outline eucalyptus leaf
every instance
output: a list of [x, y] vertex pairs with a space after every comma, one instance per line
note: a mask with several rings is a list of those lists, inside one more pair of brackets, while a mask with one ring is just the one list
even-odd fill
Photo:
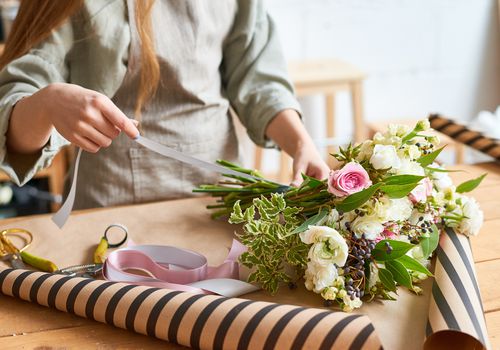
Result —
[[486, 176], [488, 174], [486, 173], [484, 174], [483, 174], [477, 178], [464, 182], [458, 186], [457, 185], [456, 192], [459, 193], [463, 193], [470, 192], [479, 186], [479, 185]]
[[321, 221], [322, 220], [328, 215], [328, 211], [326, 208], [322, 208], [316, 215], [311, 217], [302, 223], [301, 225], [291, 232], [291, 234], [295, 234], [303, 232], [307, 230], [310, 225], [314, 225]]
[[398, 185], [415, 184], [420, 182], [426, 176], [410, 175], [394, 175], [384, 179], [384, 180], [385, 185]]
[[348, 212], [353, 210], [359, 207], [369, 200], [384, 183], [378, 183], [371, 186], [361, 191], [348, 196], [340, 203], [336, 204], [336, 208], [344, 212]]
[[399, 284], [404, 286], [410, 289], [413, 287], [411, 277], [404, 265], [396, 260], [392, 260], [390, 261], [386, 261], [385, 264], [386, 269], [390, 271], [391, 272], [393, 276], [395, 281]]
[[390, 198], [395, 199], [402, 198], [408, 195], [418, 184], [419, 183], [410, 183], [412, 184], [394, 185], [384, 185], [379, 189], [383, 192], [387, 194]]
[[408, 270], [420, 272], [425, 274], [428, 276], [432, 276], [432, 274], [428, 269], [415, 259], [407, 255], [405, 255], [395, 260], [396, 261], [400, 263]]
[[[396, 259], [404, 255], [411, 249], [415, 246], [409, 243], [404, 242], [395, 240], [383, 240], [377, 243], [375, 247], [372, 251], [372, 256], [378, 261], [388, 261]], [[387, 243], [388, 241], [392, 248], [392, 250], [389, 254], [387, 251], [386, 241]]]
[[420, 244], [422, 248], [423, 254], [425, 259], [429, 258], [437, 247], [439, 242], [439, 230], [436, 225], [432, 225], [431, 227], [431, 231], [429, 237], [424, 237], [420, 239]]
[[417, 161], [421, 166], [425, 167], [433, 163], [434, 161], [439, 155], [445, 147], [446, 146], [444, 146], [428, 154], [421, 156]]
[[392, 274], [389, 270], [383, 268], [379, 268], [378, 270], [378, 274], [379, 278], [383, 285], [387, 290], [395, 292], [396, 290], [396, 286], [394, 278]]

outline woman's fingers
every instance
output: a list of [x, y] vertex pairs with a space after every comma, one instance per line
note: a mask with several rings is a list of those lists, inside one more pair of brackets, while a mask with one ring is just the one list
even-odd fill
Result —
[[91, 118], [90, 123], [91, 127], [92, 126], [107, 137], [113, 140], [114, 139], [120, 134], [120, 130], [99, 113], [99, 115], [100, 116]]
[[83, 137], [89, 140], [95, 144], [100, 147], [108, 147], [112, 144], [112, 139], [93, 127], [92, 125], [83, 123], [80, 127], [79, 134]]
[[101, 147], [87, 138], [77, 134], [73, 136], [73, 140], [71, 140], [73, 143], [83, 149], [84, 151], [92, 153], [97, 153]]
[[94, 107], [101, 111], [103, 115], [109, 122], [120, 130], [124, 132], [131, 138], [135, 138], [139, 136], [139, 132], [136, 126], [110, 99], [102, 95], [97, 95], [93, 100]]

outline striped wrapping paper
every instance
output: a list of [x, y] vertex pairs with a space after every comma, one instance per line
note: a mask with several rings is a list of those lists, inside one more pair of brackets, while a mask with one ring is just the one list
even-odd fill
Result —
[[453, 348], [460, 349], [490, 349], [481, 299], [474, 268], [474, 262], [469, 240], [466, 236], [455, 233], [453, 229], [447, 228], [445, 233], [441, 235], [435, 263], [435, 278], [432, 289], [428, 322], [426, 331], [427, 335], [426, 348], [433, 349]]
[[0, 271], [0, 290], [4, 294], [43, 305], [91, 319], [193, 348], [206, 349], [354, 349], [381, 350], [381, 343], [368, 316], [328, 311], [317, 309], [209, 295], [200, 295], [183, 292], [90, 279], [23, 270], [5, 269]]
[[500, 140], [490, 138], [477, 131], [472, 130], [454, 121], [441, 116], [437, 114], [433, 114], [429, 116], [429, 121], [432, 128], [448, 136], [454, 140], [463, 143], [492, 157], [496, 160], [500, 161]]

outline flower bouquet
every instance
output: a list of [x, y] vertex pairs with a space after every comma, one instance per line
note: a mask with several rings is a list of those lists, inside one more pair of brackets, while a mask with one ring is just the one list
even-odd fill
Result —
[[293, 289], [302, 278], [307, 289], [321, 295], [327, 305], [337, 304], [345, 311], [350, 311], [375, 298], [394, 300], [397, 296], [397, 286], [403, 286], [417, 294], [421, 292], [419, 282], [432, 275], [428, 268], [430, 259], [438, 245], [439, 237], [444, 227], [450, 227], [465, 235], [476, 235], [481, 227], [483, 215], [476, 201], [464, 195], [478, 186], [485, 175], [463, 183], [455, 187], [445, 169], [434, 161], [443, 149], [438, 147], [438, 137], [425, 134], [430, 124], [424, 119], [413, 128], [403, 125], [390, 125], [385, 133], [377, 133], [374, 138], [355, 146], [350, 145], [333, 155], [339, 162], [339, 168], [331, 171], [328, 179], [319, 180], [303, 175], [304, 181], [299, 188], [284, 186], [265, 179], [254, 170], [244, 169], [225, 161], [218, 162], [227, 168], [253, 175], [254, 180], [227, 174], [227, 179], [213, 185], [203, 185], [193, 191], [209, 193], [218, 198], [217, 203], [207, 207], [214, 210], [213, 218], [227, 217], [232, 224], [242, 224], [242, 232], [236, 234], [248, 249], [239, 259], [242, 264], [252, 269], [248, 282], [256, 282], [273, 294], [282, 285], [287, 284]]

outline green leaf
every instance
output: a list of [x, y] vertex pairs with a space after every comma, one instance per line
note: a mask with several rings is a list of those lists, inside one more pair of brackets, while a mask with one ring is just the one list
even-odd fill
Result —
[[[415, 246], [412, 244], [395, 240], [383, 240], [377, 243], [375, 247], [372, 251], [372, 256], [378, 261], [388, 261], [396, 259], [406, 254], [406, 252], [413, 248]], [[387, 253], [387, 248], [385, 244], [388, 241], [392, 248], [392, 251], [389, 253]]]
[[314, 225], [324, 219], [328, 214], [328, 210], [324, 208], [322, 208], [315, 216], [311, 217], [305, 221], [298, 227], [290, 233], [290, 235], [300, 233], [306, 231], [310, 225]]
[[385, 266], [392, 274], [396, 282], [410, 289], [413, 287], [411, 277], [404, 265], [399, 262], [395, 260], [390, 260], [392, 261], [387, 261], [385, 262]]
[[240, 205], [240, 201], [239, 200], [234, 203], [233, 210], [231, 214], [229, 219], [229, 223], [234, 224], [238, 224], [245, 221], [244, 220], [242, 210]]
[[466, 172], [463, 170], [450, 170], [438, 168], [431, 167], [427, 166], [425, 169], [432, 172], [440, 172], [444, 173], [457, 172]]
[[324, 185], [324, 182], [315, 178], [314, 178], [302, 173], [302, 177], [304, 180], [304, 182], [301, 187], [305, 187], [303, 186], [307, 185], [307, 187], [312, 188], [310, 189], [316, 188], [322, 185]]
[[426, 155], [420, 157], [417, 161], [421, 166], [425, 167], [433, 163], [434, 161], [442, 151], [445, 147], [446, 146], [444, 146]]
[[340, 203], [336, 204], [336, 208], [344, 212], [348, 212], [353, 210], [359, 207], [369, 200], [384, 183], [378, 183], [373, 185], [368, 188], [361, 191], [353, 194], [347, 197]]
[[405, 255], [395, 260], [396, 261], [400, 263], [408, 270], [420, 272], [425, 274], [428, 276], [432, 276], [432, 273], [424, 266], [419, 262], [413, 258], [407, 255]]
[[431, 256], [434, 251], [437, 247], [439, 242], [439, 231], [436, 225], [432, 225], [431, 227], [432, 229], [430, 234], [429, 237], [424, 237], [420, 239], [420, 244], [422, 248], [423, 254], [426, 259], [430, 256]]
[[387, 289], [394, 292], [396, 291], [396, 286], [393, 275], [392, 274], [389, 270], [383, 268], [379, 268], [378, 271], [379, 278], [382, 283], [386, 289]]
[[486, 173], [478, 177], [479, 178], [474, 179], [464, 182], [458, 186], [457, 185], [456, 192], [459, 193], [463, 193], [470, 192], [476, 188], [482, 181], [486, 176], [488, 174]]
[[379, 189], [383, 192], [387, 194], [390, 198], [395, 199], [402, 198], [408, 195], [418, 184], [419, 183], [411, 183], [413, 184], [395, 185], [384, 185]]
[[426, 176], [408, 175], [395, 175], [389, 177], [385, 179], [384, 180], [385, 185], [399, 185], [416, 184], [420, 182]]

